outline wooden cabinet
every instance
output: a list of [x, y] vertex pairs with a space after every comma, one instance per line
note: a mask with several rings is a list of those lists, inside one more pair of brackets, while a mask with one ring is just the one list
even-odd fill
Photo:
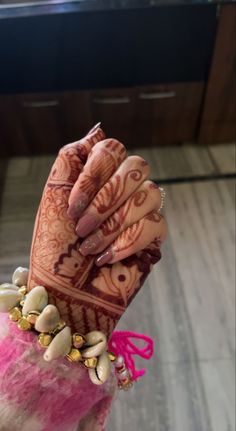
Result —
[[5, 96], [0, 98], [0, 104], [1, 154], [15, 155], [42, 154], [51, 152], [55, 152], [63, 145], [65, 133], [64, 128], [64, 122], [63, 111], [60, 96], [56, 94], [42, 94], [37, 94], [10, 96]]
[[220, 142], [236, 141], [236, 44], [236, 5], [226, 5], [220, 9], [218, 30], [210, 73], [206, 93], [198, 139], [200, 143], [204, 144]]
[[85, 135], [92, 126], [100, 121], [107, 135], [117, 138], [130, 148], [174, 143], [196, 139], [196, 129], [203, 95], [204, 83], [185, 83], [127, 88], [55, 93], [44, 93], [13, 96], [5, 96], [0, 98], [0, 128], [1, 156], [56, 153], [60, 147]]
[[200, 82], [188, 83], [162, 85], [141, 87], [137, 88], [136, 93], [136, 123], [138, 128], [139, 144], [143, 146], [170, 144], [186, 141], [193, 141], [196, 137], [198, 121], [204, 92], [204, 83]]
[[90, 104], [93, 122], [101, 121], [108, 136], [118, 137], [129, 147], [148, 146], [182, 142], [183, 141], [191, 141], [196, 138], [199, 115], [203, 97], [204, 83], [191, 83], [173, 84], [150, 86], [143, 86], [139, 87], [97, 91], [90, 94]]
[[0, 156], [29, 155], [55, 153], [64, 145], [69, 142], [77, 139], [85, 134], [91, 126], [91, 120], [88, 114], [88, 92], [78, 92], [72, 93], [65, 92], [61, 93], [42, 93], [0, 97]]
[[107, 135], [114, 137], [122, 141], [126, 146], [135, 146], [137, 142], [135, 118], [136, 110], [136, 97], [135, 90], [130, 88], [123, 88], [119, 89], [108, 89], [90, 92], [89, 100], [90, 100], [91, 119], [93, 124], [96, 124], [100, 120]]

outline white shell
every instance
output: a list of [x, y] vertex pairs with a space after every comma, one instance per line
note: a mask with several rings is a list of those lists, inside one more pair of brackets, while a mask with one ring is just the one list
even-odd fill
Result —
[[9, 290], [13, 290], [18, 291], [18, 287], [16, 285], [8, 283], [4, 283], [0, 285], [0, 290], [7, 290], [5, 289]]
[[58, 324], [60, 320], [60, 316], [59, 312], [55, 306], [50, 304], [44, 308], [44, 309], [36, 321], [35, 325], [35, 329], [39, 332], [50, 332], [54, 330]]
[[21, 300], [22, 296], [19, 292], [13, 289], [1, 289], [0, 292], [0, 312], [7, 312], [12, 308], [17, 305], [17, 303]]
[[103, 384], [108, 378], [110, 374], [111, 367], [111, 363], [107, 352], [104, 352], [98, 359], [98, 363], [96, 369], [89, 369], [89, 375], [90, 379], [94, 384], [99, 385]]
[[14, 271], [12, 278], [12, 283], [20, 287], [22, 286], [26, 286], [28, 281], [29, 270], [27, 268], [19, 267]]
[[90, 358], [94, 357], [99, 356], [104, 352], [106, 351], [107, 347], [107, 340], [105, 334], [99, 331], [92, 331], [85, 335], [86, 345], [90, 346], [89, 347], [84, 349], [82, 353], [83, 358]]
[[72, 345], [71, 333], [71, 329], [67, 326], [60, 332], [59, 332], [51, 342], [44, 355], [45, 362], [46, 361], [51, 361], [60, 357], [65, 356], [70, 352]]
[[34, 310], [39, 312], [43, 310], [46, 306], [48, 302], [48, 295], [46, 289], [42, 286], [36, 286], [26, 295], [26, 299], [25, 299], [22, 311], [23, 316], [29, 314], [27, 313]]

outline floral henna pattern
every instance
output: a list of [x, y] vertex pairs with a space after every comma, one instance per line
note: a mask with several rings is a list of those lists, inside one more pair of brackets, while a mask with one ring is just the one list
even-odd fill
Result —
[[114, 176], [112, 180], [108, 181], [106, 185], [103, 188], [98, 194], [92, 203], [92, 205], [97, 209], [98, 213], [103, 214], [112, 208], [114, 208], [121, 199], [122, 195], [123, 195], [125, 190], [126, 184], [129, 178], [137, 182], [142, 178], [142, 172], [138, 169], [134, 169], [127, 172], [123, 178], [118, 174]]
[[[97, 139], [94, 135], [92, 143], [88, 138], [76, 144], [70, 144], [61, 150], [53, 166], [43, 193], [35, 223], [32, 244], [29, 283], [28, 288], [32, 289], [35, 285], [44, 285], [48, 290], [50, 302], [58, 307], [62, 317], [72, 329], [84, 333], [94, 329], [101, 329], [109, 336], [128, 305], [140, 288], [154, 263], [160, 259], [160, 244], [158, 240], [143, 251], [112, 265], [105, 265], [99, 269], [95, 264], [95, 257], [91, 256], [84, 257], [79, 251], [80, 241], [75, 231], [75, 222], [69, 218], [67, 214], [69, 197], [73, 186], [81, 172], [92, 146]], [[132, 198], [137, 206], [142, 205], [146, 195], [136, 193]], [[131, 240], [137, 239], [141, 232], [142, 222], [135, 227]], [[124, 219], [128, 211], [128, 207], [118, 216]], [[109, 141], [105, 144], [112, 149], [116, 141]], [[109, 166], [113, 169], [113, 160]], [[93, 169], [97, 170], [94, 164]], [[155, 218], [155, 223], [159, 221]]]
[[138, 208], [142, 205], [143, 205], [148, 195], [147, 191], [143, 190], [142, 190], [135, 192], [133, 196], [109, 218], [102, 224], [100, 228], [104, 236], [105, 237], [110, 235], [116, 232], [119, 232], [119, 230], [124, 223], [126, 218], [129, 213], [131, 208], [133, 207]]
[[[84, 176], [80, 183], [80, 187], [81, 191], [85, 193], [90, 200], [94, 194], [94, 190], [102, 187], [104, 182], [104, 178], [108, 178], [115, 170], [117, 166], [116, 161], [112, 154], [105, 149], [101, 150], [101, 158], [95, 158], [93, 162], [91, 163], [90, 170], [89, 174], [84, 174]], [[101, 161], [102, 159], [103, 169], [101, 169]]]

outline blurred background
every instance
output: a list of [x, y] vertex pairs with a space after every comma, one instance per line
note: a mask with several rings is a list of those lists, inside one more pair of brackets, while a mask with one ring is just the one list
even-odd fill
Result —
[[152, 180], [165, 187], [167, 193], [165, 213], [169, 226], [169, 236], [163, 248], [163, 257], [119, 324], [120, 329], [128, 329], [148, 334], [154, 338], [158, 346], [156, 354], [148, 366], [147, 374], [128, 394], [120, 393], [109, 420], [108, 431], [235, 431], [234, 345], [235, 335], [235, 220], [236, 62], [236, 2], [220, 0], [89, 0], [67, 1], [57, 0], [21, 2], [14, 0], [0, 0], [0, 277], [2, 282], [8, 280], [14, 267], [27, 265], [34, 219], [42, 190], [54, 158], [60, 147], [81, 137], [99, 121], [109, 137], [116, 137], [126, 145], [130, 154], [139, 153], [150, 163]]

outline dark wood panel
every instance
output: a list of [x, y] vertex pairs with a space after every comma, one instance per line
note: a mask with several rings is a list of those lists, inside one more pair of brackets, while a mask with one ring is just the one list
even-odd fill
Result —
[[12, 156], [17, 154], [22, 155], [30, 154], [30, 149], [29, 149], [27, 140], [25, 136], [25, 131], [22, 125], [20, 117], [20, 113], [19, 106], [15, 102], [15, 98], [10, 96], [1, 96], [0, 99], [0, 157]]
[[62, 102], [60, 94], [36, 94], [0, 97], [0, 108], [1, 116], [0, 120], [1, 130], [1, 155], [20, 155], [55, 153], [58, 149], [66, 143], [66, 127], [63, 112], [64, 108]]
[[65, 92], [61, 93], [61, 98], [63, 106], [63, 113], [64, 117], [63, 120], [65, 127], [65, 138], [66, 142], [72, 142], [79, 139], [85, 135], [93, 126], [96, 122], [96, 119], [93, 119], [91, 114], [90, 99], [90, 93], [87, 91], [78, 91], [74, 92]]
[[235, 86], [236, 80], [236, 5], [227, 5], [222, 8], [219, 19], [218, 31], [215, 46], [213, 58], [206, 95], [199, 136], [199, 142], [204, 143], [231, 141], [236, 140], [236, 90]]
[[123, 141], [126, 146], [135, 146], [136, 142], [135, 127], [135, 90], [130, 88], [124, 88], [120, 89], [113, 89], [94, 91], [90, 92], [90, 99], [91, 115], [94, 124], [100, 120], [108, 137], [111, 136]]
[[196, 136], [199, 114], [203, 96], [204, 88], [204, 83], [197, 83], [176, 84], [140, 87], [137, 89], [136, 100], [136, 123], [138, 128], [139, 142], [144, 146], [175, 143], [194, 140]]

